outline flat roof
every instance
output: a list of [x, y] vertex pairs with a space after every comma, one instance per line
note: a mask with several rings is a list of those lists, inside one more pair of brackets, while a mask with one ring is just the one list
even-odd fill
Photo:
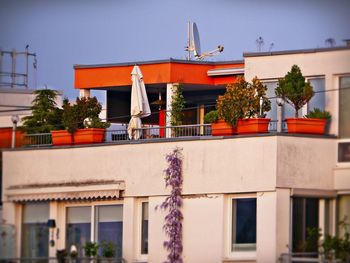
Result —
[[233, 64], [237, 64], [244, 63], [244, 60], [240, 60], [218, 61], [210, 61], [190, 60], [186, 60], [170, 58], [169, 59], [155, 60], [144, 61], [124, 62], [120, 63], [94, 64], [82, 65], [84, 64], [74, 64], [74, 69], [89, 68], [111, 67], [118, 66], [125, 66], [144, 65], [158, 64], [169, 63], [189, 64], [206, 65], [220, 65]]
[[294, 54], [311, 53], [324, 52], [335, 51], [346, 50], [350, 50], [350, 46], [340, 46], [338, 47], [318, 48], [309, 49], [289, 50], [282, 51], [264, 52], [245, 52], [243, 53], [243, 57], [249, 57], [268, 56], [281, 55]]
[[[108, 89], [118, 87], [131, 86], [131, 72], [134, 65], [138, 65], [143, 74], [145, 84], [151, 85], [171, 83], [177, 83], [199, 85], [225, 85], [234, 81], [238, 74], [236, 68], [244, 69], [244, 60], [224, 61], [207, 61], [185, 60], [174, 59], [170, 58], [165, 60], [160, 60], [133, 62], [110, 64], [84, 65], [74, 65], [74, 87], [77, 89]], [[208, 70], [216, 70], [214, 75], [208, 76]], [[223, 69], [225, 74], [220, 74]]]

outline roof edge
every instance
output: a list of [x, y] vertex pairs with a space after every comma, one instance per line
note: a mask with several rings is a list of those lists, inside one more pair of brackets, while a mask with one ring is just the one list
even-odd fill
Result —
[[249, 57], [269, 56], [280, 55], [294, 54], [309, 53], [325, 52], [332, 51], [346, 50], [350, 50], [350, 46], [342, 46], [340, 47], [320, 48], [307, 49], [293, 50], [276, 51], [270, 52], [244, 52], [243, 55], [244, 58]]
[[94, 68], [109, 67], [120, 66], [127, 66], [142, 65], [155, 64], [170, 63], [189, 64], [210, 65], [215, 65], [236, 64], [243, 64], [245, 60], [241, 60], [219, 61], [206, 61], [186, 60], [170, 58], [169, 59], [157, 60], [140, 61], [130, 62], [115, 63], [99, 64], [84, 65], [82, 64], [74, 64], [73, 69]]

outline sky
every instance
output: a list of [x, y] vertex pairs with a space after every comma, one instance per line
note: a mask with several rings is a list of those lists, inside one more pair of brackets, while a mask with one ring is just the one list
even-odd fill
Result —
[[[269, 47], [273, 43], [272, 51], [325, 47], [325, 39], [334, 38], [337, 46], [344, 45], [342, 39], [350, 39], [350, 0], [189, 0], [0, 0], [0, 49], [23, 51], [28, 44], [29, 50], [37, 54], [37, 73], [31, 72], [30, 88], [41, 88], [46, 87], [63, 91], [63, 95], [72, 99], [78, 96], [78, 90], [74, 90], [74, 64], [97, 64], [131, 62], [172, 58], [184, 59], [186, 55], [184, 48], [186, 44], [188, 21], [196, 22], [199, 30], [202, 51], [210, 51], [220, 44], [225, 46], [224, 52], [209, 60], [235, 60], [243, 58], [243, 52], [257, 52], [256, 39], [261, 36], [264, 40], [264, 51], [268, 51]], [[93, 92], [104, 103], [104, 92]], [[4, 59], [4, 66], [10, 61]], [[21, 63], [17, 67], [22, 70]]]

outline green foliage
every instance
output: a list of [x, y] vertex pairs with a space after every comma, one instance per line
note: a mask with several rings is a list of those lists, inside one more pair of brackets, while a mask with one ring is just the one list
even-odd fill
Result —
[[315, 108], [306, 115], [304, 116], [307, 118], [314, 118], [330, 120], [331, 119], [331, 115], [330, 112], [321, 110], [319, 108]]
[[321, 230], [315, 227], [311, 228], [307, 228], [307, 233], [305, 242], [304, 246], [303, 251], [308, 252], [318, 252], [318, 243], [320, 236], [321, 238], [321, 234], [320, 232]]
[[[231, 124], [232, 126], [236, 126], [237, 120], [241, 118], [254, 118], [259, 117], [261, 118], [266, 116], [265, 112], [269, 111], [271, 108], [271, 104], [269, 100], [266, 95], [267, 87], [261, 83], [261, 82], [256, 76], [252, 81], [252, 83], [247, 82], [242, 76], [233, 84], [228, 84], [224, 95], [218, 97], [217, 104], [218, 117], [225, 120], [226, 122]], [[261, 108], [259, 107], [261, 102]]]
[[211, 111], [205, 114], [204, 119], [204, 123], [214, 123], [218, 121], [218, 114], [217, 110], [212, 110], [214, 111]]
[[295, 111], [295, 117], [298, 118], [298, 112], [314, 95], [313, 88], [309, 82], [305, 82], [305, 79], [302, 74], [300, 69], [297, 65], [293, 65], [290, 72], [287, 73], [284, 78], [279, 79], [278, 84], [275, 91], [276, 96], [280, 97], [288, 103], [294, 107]]
[[349, 225], [347, 216], [345, 216], [344, 219], [339, 222], [339, 224], [344, 230], [344, 236], [342, 237], [333, 237], [329, 235], [326, 235], [325, 239], [322, 245], [323, 248], [327, 258], [332, 260], [335, 256], [336, 259], [341, 259], [343, 263], [344, 262], [348, 262], [349, 259], [350, 261], [350, 239], [349, 228], [348, 230]]
[[86, 126], [90, 128], [107, 128], [111, 124], [101, 121], [99, 115], [102, 109], [101, 105], [98, 101], [96, 97], [91, 98], [87, 98], [83, 97], [84, 98], [77, 98], [75, 104], [71, 105], [68, 100], [69, 99], [64, 99], [63, 104], [63, 115], [62, 117], [64, 126], [68, 132], [73, 133], [78, 129], [82, 129], [86, 127], [84, 122], [87, 118], [89, 120], [87, 125]]
[[108, 242], [104, 241], [101, 243], [102, 253], [102, 257], [108, 258], [112, 258], [116, 256], [116, 253], [115, 244], [111, 241]]
[[89, 257], [93, 257], [97, 256], [97, 254], [99, 246], [96, 242], [92, 242], [88, 241], [89, 242], [86, 242], [84, 246], [83, 246], [85, 254], [85, 256]]
[[47, 133], [53, 130], [58, 130], [63, 128], [62, 121], [62, 115], [63, 111], [57, 107], [55, 100], [58, 94], [57, 90], [42, 89], [44, 90], [37, 90], [34, 92], [35, 96], [34, 100], [32, 101], [32, 105], [31, 109], [32, 111], [32, 115], [23, 118], [23, 125], [21, 129], [30, 134], [37, 133]]
[[183, 85], [179, 85], [174, 91], [173, 96], [172, 94], [171, 113], [171, 125], [173, 126], [182, 125], [182, 121], [184, 116], [183, 110], [185, 106], [185, 100], [183, 95], [182, 86]]

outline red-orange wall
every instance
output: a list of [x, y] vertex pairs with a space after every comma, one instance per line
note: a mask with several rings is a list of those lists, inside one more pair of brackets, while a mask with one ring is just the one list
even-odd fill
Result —
[[[0, 149], [3, 148], [11, 148], [12, 136], [12, 127], [8, 127], [10, 128], [0, 128]], [[18, 130], [16, 132], [16, 147], [21, 147], [23, 144], [23, 132]]]
[[[196, 84], [216, 85], [234, 82], [235, 76], [227, 76], [209, 77], [207, 74], [208, 70], [218, 68], [222, 68], [243, 67], [245, 64], [229, 64], [223, 65], [178, 63], [166, 62], [168, 63], [149, 64], [141, 65], [139, 66], [143, 74], [145, 84], [173, 83]], [[75, 89], [94, 88], [104, 88], [114, 86], [131, 86], [131, 73], [133, 66], [111, 66], [91, 68], [75, 68]]]

